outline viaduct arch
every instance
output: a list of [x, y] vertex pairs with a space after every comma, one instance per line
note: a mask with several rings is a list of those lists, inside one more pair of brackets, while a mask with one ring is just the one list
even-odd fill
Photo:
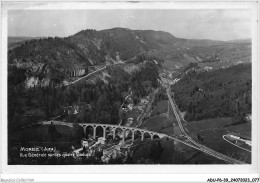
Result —
[[102, 65], [96, 65], [83, 67], [73, 68], [67, 68], [61, 69], [61, 71], [68, 75], [70, 77], [79, 77], [87, 74], [92, 70], [94, 71], [99, 69], [105, 66], [104, 64]]
[[106, 138], [106, 129], [108, 128], [112, 129], [113, 135], [113, 139], [115, 139], [116, 135], [116, 129], [121, 129], [122, 131], [122, 138], [123, 142], [125, 142], [126, 134], [126, 130], [132, 131], [130, 132], [132, 140], [135, 140], [135, 133], [137, 132], [141, 133], [141, 141], [145, 140], [144, 139], [144, 135], [147, 134], [151, 135], [150, 136], [150, 139], [153, 140], [155, 136], [161, 138], [165, 137], [167, 135], [159, 133], [152, 131], [147, 130], [133, 127], [122, 126], [116, 125], [103, 124], [87, 123], [78, 123], [82, 128], [83, 126], [84, 133], [86, 136], [86, 128], [90, 126], [91, 127], [93, 128], [93, 138], [96, 139], [96, 131], [97, 127], [102, 127], [103, 129], [103, 137]]
[[[129, 130], [133, 132], [132, 134], [132, 138], [134, 141], [134, 136], [135, 132], [141, 133], [141, 139], [143, 142], [144, 138], [144, 134], [147, 133], [150, 135], [151, 139], [154, 139], [154, 137], [158, 138], [162, 138], [166, 137], [181, 143], [198, 150], [209, 155], [225, 161], [234, 164], [245, 164], [245, 162], [240, 161], [224, 155], [213, 150], [203, 145], [195, 145], [188, 142], [184, 140], [179, 139], [173, 136], [170, 136], [166, 134], [156, 132], [138, 128], [132, 127], [105, 124], [87, 123], [76, 123], [79, 125], [84, 128], [83, 129], [85, 134], [86, 134], [86, 128], [89, 126], [93, 127], [93, 137], [97, 138], [96, 137], [96, 128], [100, 126], [101, 127], [103, 128], [103, 137], [106, 137], [106, 128], [110, 127], [112, 129], [113, 133], [113, 138], [115, 138], [115, 131], [118, 127], [119, 128], [123, 131], [123, 137], [122, 139], [124, 142], [125, 138], [125, 134], [126, 130]], [[57, 125], [64, 125], [72, 128], [75, 123], [70, 123], [58, 121], [50, 120], [52, 121], [45, 121], [36, 123], [35, 125], [40, 125], [38, 124], [45, 125], [52, 125], [50, 124]], [[29, 127], [34, 125], [30, 125], [23, 128]]]
[[67, 68], [69, 69], [65, 69], [62, 71], [70, 77], [78, 77], [83, 75], [87, 73], [88, 71], [88, 69], [86, 68], [78, 68], [72, 69], [74, 68]]

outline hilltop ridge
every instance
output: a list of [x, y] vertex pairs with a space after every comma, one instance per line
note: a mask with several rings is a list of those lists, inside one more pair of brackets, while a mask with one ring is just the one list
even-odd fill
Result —
[[[164, 61], [166, 68], [177, 68], [185, 66], [192, 62], [207, 62], [209, 59], [211, 63], [215, 62], [222, 63], [222, 65], [231, 65], [240, 62], [251, 62], [251, 43], [247, 41], [231, 42], [208, 40], [199, 40], [178, 38], [167, 32], [150, 30], [133, 30], [126, 28], [119, 28], [115, 28], [97, 31], [93, 29], [88, 29], [80, 31], [74, 35], [63, 38], [58, 37], [38, 38], [30, 40], [26, 39], [18, 39], [23, 41], [19, 46], [19, 41], [15, 43], [15, 46], [11, 46], [8, 52], [8, 63], [10, 67], [15, 67], [25, 70], [27, 80], [34, 77], [40, 80], [50, 76], [50, 73], [54, 72], [58, 74], [63, 75], [61, 71], [67, 68], [75, 68], [99, 65], [108, 65], [122, 62], [128, 60], [136, 60], [137, 56], [141, 55], [145, 55], [159, 59]], [[13, 39], [8, 39], [10, 44]]]

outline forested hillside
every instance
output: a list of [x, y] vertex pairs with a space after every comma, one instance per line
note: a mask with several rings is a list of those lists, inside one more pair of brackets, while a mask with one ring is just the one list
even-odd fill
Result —
[[[159, 72], [157, 67], [163, 65], [164, 61], [173, 63], [175, 68], [177, 64], [186, 65], [193, 63], [201, 64], [201, 58], [212, 62], [216, 60], [223, 63], [229, 60], [236, 62], [242, 59], [242, 63], [250, 62], [251, 57], [250, 53], [251, 45], [250, 40], [239, 42], [230, 42], [206, 40], [192, 40], [177, 38], [167, 32], [148, 30], [134, 30], [123, 28], [114, 28], [98, 31], [91, 29], [81, 31], [71, 36], [64, 38], [48, 38], [25, 41], [22, 45], [8, 51], [8, 95], [11, 121], [24, 121], [20, 115], [34, 108], [38, 108], [45, 113], [44, 117], [48, 119], [59, 113], [63, 107], [82, 102], [82, 106], [91, 106], [91, 112], [85, 112], [83, 116], [78, 115], [80, 121], [90, 119], [94, 121], [105, 120], [109, 123], [116, 121], [118, 117], [115, 110], [121, 105], [122, 99], [121, 93], [132, 87], [134, 94], [133, 99], [135, 103], [143, 96], [158, 85], [157, 80]], [[228, 116], [243, 115], [250, 112], [251, 82], [251, 71], [249, 65], [238, 65], [227, 69], [215, 70], [211, 72], [190, 72], [179, 82], [173, 88], [176, 94], [176, 99], [182, 111], [187, 111], [186, 119], [195, 120], [219, 116]], [[66, 80], [71, 81], [62, 69], [67, 68], [71, 69], [93, 65], [111, 65], [119, 62], [124, 68], [106, 68], [105, 78], [108, 84], [102, 81], [93, 83], [84, 81], [77, 85], [61, 89], [54, 88]], [[95, 112], [95, 107], [99, 105], [106, 112]], [[35, 87], [27, 91], [29, 82], [38, 84], [29, 86]], [[129, 68], [128, 64], [133, 64]], [[28, 106], [25, 110], [24, 105]]]
[[251, 68], [251, 64], [241, 64], [223, 69], [215, 69], [211, 71], [200, 71], [192, 70], [186, 74], [183, 78], [172, 87], [172, 91], [173, 91], [175, 95], [175, 99], [181, 111], [186, 111], [185, 119], [189, 121], [220, 117], [239, 117], [243, 118], [247, 114], [251, 114], [251, 93], [252, 89]]
[[[109, 77], [106, 79], [110, 82], [104, 83], [101, 79], [99, 82], [95, 83], [82, 82], [66, 87], [65, 86], [56, 88], [51, 86], [37, 87], [26, 91], [20, 81], [24, 75], [24, 71], [19, 70], [20, 76], [19, 78], [8, 78], [13, 80], [14, 85], [9, 85], [8, 100], [8, 107], [9, 129], [12, 130], [29, 124], [38, 120], [48, 120], [56, 116], [63, 114], [66, 121], [73, 122], [89, 122], [96, 123], [117, 124], [120, 118], [119, 113], [119, 109], [124, 99], [122, 93], [128, 92], [130, 87], [133, 94], [133, 98], [134, 102], [139, 102], [139, 99], [147, 95], [155, 88], [159, 86], [158, 80], [159, 76], [158, 65], [151, 61], [146, 61], [136, 70], [131, 73], [125, 71], [124, 68], [117, 67], [108, 69]], [[66, 109], [70, 106], [77, 108], [80, 113], [74, 114], [72, 113], [68, 114]], [[34, 116], [38, 115], [37, 120], [31, 118], [31, 113]]]

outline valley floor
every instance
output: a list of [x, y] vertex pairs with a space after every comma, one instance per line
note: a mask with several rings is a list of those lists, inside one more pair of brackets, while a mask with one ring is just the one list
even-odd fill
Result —
[[[251, 152], [244, 150], [229, 143], [223, 139], [223, 135], [226, 135], [231, 133], [235, 133], [241, 136], [246, 136], [250, 138], [251, 140], [251, 122], [235, 125], [227, 125], [230, 124], [230, 118], [216, 118], [218, 119], [213, 119], [205, 120], [201, 121], [191, 122], [186, 125], [186, 128], [189, 132], [192, 138], [205, 145], [208, 147], [213, 149], [221, 153], [231, 157], [239, 160], [244, 161], [247, 163], [251, 163]], [[226, 123], [227, 127], [220, 126], [216, 126], [216, 123], [219, 123], [223, 125]], [[202, 140], [198, 140], [198, 133], [199, 135]], [[212, 124], [212, 128], [208, 127]]]

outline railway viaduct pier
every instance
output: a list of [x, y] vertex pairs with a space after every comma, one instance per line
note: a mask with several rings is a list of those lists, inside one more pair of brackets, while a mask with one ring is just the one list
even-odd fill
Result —
[[113, 133], [113, 139], [115, 139], [116, 135], [116, 130], [118, 129], [122, 130], [122, 138], [123, 142], [125, 141], [126, 137], [126, 131], [130, 131], [132, 140], [135, 140], [135, 135], [138, 131], [139, 134], [141, 134], [141, 141], [143, 141], [145, 136], [145, 135], [149, 135], [151, 140], [153, 140], [156, 136], [157, 138], [161, 138], [165, 137], [165, 134], [163, 134], [147, 130], [133, 127], [122, 126], [116, 125], [102, 124], [98, 124], [92, 123], [94, 124], [88, 123], [78, 123], [79, 125], [83, 127], [84, 133], [86, 136], [86, 130], [89, 126], [93, 128], [93, 138], [96, 139], [96, 132], [98, 127], [102, 127], [103, 131], [103, 137], [106, 138], [106, 130], [108, 129], [112, 131]]

